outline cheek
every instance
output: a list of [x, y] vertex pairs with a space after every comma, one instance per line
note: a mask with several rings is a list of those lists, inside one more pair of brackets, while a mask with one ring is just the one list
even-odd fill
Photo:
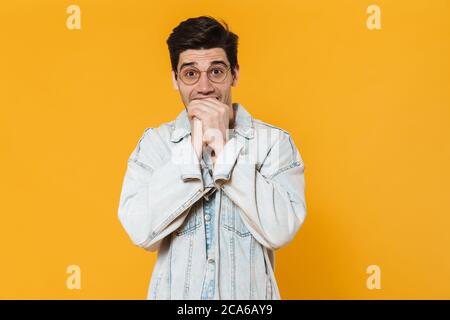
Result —
[[227, 84], [219, 87], [218, 88], [222, 96], [226, 96], [230, 91], [231, 87], [230, 88], [231, 84], [232, 83]]
[[181, 94], [185, 100], [189, 100], [189, 99], [191, 95], [192, 90], [190, 88], [180, 87], [180, 92]]

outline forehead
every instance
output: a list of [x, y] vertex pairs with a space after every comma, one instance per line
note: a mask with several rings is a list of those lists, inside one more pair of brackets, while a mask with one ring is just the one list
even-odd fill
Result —
[[225, 51], [221, 48], [213, 48], [211, 49], [189, 49], [184, 51], [180, 53], [178, 66], [179, 66], [185, 63], [189, 63], [193, 62], [197, 63], [197, 66], [209, 66], [212, 61], [221, 60], [229, 64]]

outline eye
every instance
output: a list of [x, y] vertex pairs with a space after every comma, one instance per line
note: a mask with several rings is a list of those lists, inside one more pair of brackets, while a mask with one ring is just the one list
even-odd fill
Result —
[[210, 70], [211, 75], [215, 76], [219, 76], [223, 74], [224, 72], [223, 68], [217, 67], [218, 68], [214, 68]]
[[191, 78], [196, 76], [197, 75], [197, 71], [192, 69], [188, 69], [188, 70], [183, 71], [183, 75], [188, 78]]

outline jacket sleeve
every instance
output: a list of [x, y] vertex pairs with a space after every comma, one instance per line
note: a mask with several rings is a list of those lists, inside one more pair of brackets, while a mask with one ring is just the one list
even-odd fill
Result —
[[159, 134], [152, 129], [146, 129], [138, 144], [129, 158], [121, 192], [118, 211], [119, 220], [134, 244], [149, 251], [155, 251], [159, 249], [162, 239], [180, 227], [186, 217], [191, 206], [202, 196], [203, 186], [199, 162], [189, 138], [185, 138], [176, 144], [170, 157], [164, 161], [155, 161], [161, 154], [161, 145], [158, 139]]
[[269, 150], [262, 164], [257, 165], [250, 152], [244, 153], [245, 145], [244, 138], [237, 136], [228, 141], [219, 155], [214, 166], [214, 180], [228, 197], [240, 208], [242, 220], [257, 241], [267, 248], [273, 250], [280, 248], [287, 244], [293, 239], [306, 217], [306, 207], [304, 191], [304, 163], [289, 134], [282, 131]]

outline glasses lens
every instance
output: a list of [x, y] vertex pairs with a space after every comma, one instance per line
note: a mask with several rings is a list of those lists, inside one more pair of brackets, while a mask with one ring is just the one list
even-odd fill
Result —
[[192, 68], [183, 68], [180, 73], [180, 77], [183, 82], [187, 84], [191, 84], [195, 83], [198, 80], [200, 76], [200, 72], [196, 69]]
[[227, 75], [227, 68], [219, 65], [220, 66], [214, 66], [209, 69], [208, 70], [208, 77], [211, 81], [216, 82], [220, 82], [224, 81]]

